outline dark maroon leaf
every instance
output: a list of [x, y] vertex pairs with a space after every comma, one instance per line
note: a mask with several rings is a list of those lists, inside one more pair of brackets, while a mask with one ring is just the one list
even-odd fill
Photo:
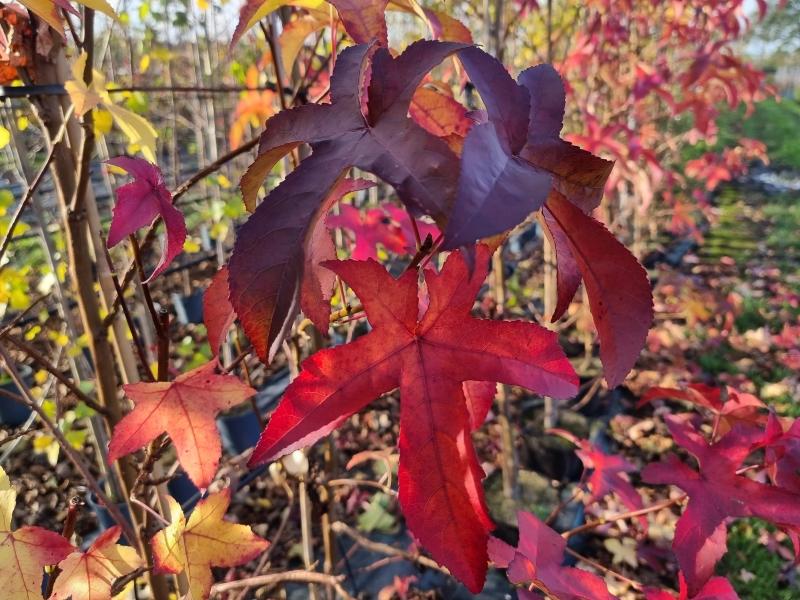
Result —
[[[408, 118], [409, 104], [418, 85], [427, 72], [448, 56], [463, 48], [464, 44], [423, 41], [412, 44], [396, 59], [386, 49], [371, 45], [349, 47], [338, 57], [331, 83], [331, 105], [307, 105], [279, 113], [268, 121], [259, 146], [259, 155], [241, 180], [245, 202], [252, 211], [259, 188], [277, 161], [298, 144], [309, 143], [313, 152], [268, 195], [239, 233], [230, 263], [231, 301], [244, 328], [262, 360], [271, 360], [299, 310], [299, 296], [310, 232], [322, 214], [323, 202], [347, 168], [354, 166], [374, 174], [395, 187], [401, 200], [414, 211], [427, 213], [441, 223], [446, 219], [457, 181], [458, 160], [445, 141], [430, 134]], [[361, 111], [362, 79], [372, 57], [372, 64], [368, 97], [368, 120]]]
[[597, 206], [602, 196], [604, 185], [613, 165], [560, 139], [565, 102], [564, 86], [558, 74], [550, 65], [540, 65], [520, 73], [518, 85], [511, 77], [500, 62], [477, 48], [469, 48], [460, 53], [461, 61], [480, 94], [486, 108], [487, 121], [472, 128], [465, 141], [462, 157], [462, 172], [455, 206], [445, 234], [444, 248], [450, 249], [511, 229], [541, 207], [554, 187], [562, 193], [586, 212]]

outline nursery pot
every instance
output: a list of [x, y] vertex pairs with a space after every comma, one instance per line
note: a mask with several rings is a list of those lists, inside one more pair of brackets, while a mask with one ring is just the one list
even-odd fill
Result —
[[167, 483], [167, 488], [170, 495], [181, 505], [184, 512], [191, 510], [200, 498], [199, 490], [184, 471]]
[[230, 454], [239, 454], [252, 447], [257, 443], [262, 429], [258, 418], [249, 405], [245, 405], [232, 412], [218, 417], [217, 426], [221, 436], [223, 446]]
[[195, 291], [187, 296], [179, 296], [173, 293], [173, 302], [175, 306], [178, 321], [183, 324], [189, 324], [187, 323], [198, 324], [203, 323], [203, 304], [204, 290], [200, 289]]
[[[90, 492], [86, 498], [86, 502], [97, 518], [98, 524], [98, 534], [103, 532], [117, 524], [108, 509], [97, 497], [94, 492]], [[132, 525], [132, 523], [128, 506], [125, 502], [117, 502], [116, 506], [122, 514], [125, 519]], [[120, 544], [129, 545], [129, 544], [123, 533], [120, 539]]]
[[[0, 394], [0, 424], [10, 427], [15, 427], [24, 423], [32, 412], [30, 408], [9, 398], [4, 395]], [[21, 396], [23, 393], [12, 379], [4, 372], [0, 374], [0, 389]], [[19, 373], [26, 385], [30, 385], [32, 373], [32, 369], [26, 365], [19, 366]]]

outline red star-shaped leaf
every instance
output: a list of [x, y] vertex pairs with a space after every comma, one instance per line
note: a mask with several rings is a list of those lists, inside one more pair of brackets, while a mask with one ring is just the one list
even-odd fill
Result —
[[159, 216], [163, 219], [166, 231], [166, 243], [159, 262], [147, 282], [152, 280], [164, 271], [169, 264], [182, 250], [186, 237], [186, 227], [182, 213], [173, 206], [171, 192], [166, 188], [160, 168], [142, 159], [121, 156], [108, 160], [106, 163], [124, 170], [134, 177], [134, 181], [119, 187], [116, 191], [117, 198], [107, 241], [108, 247], [112, 247], [142, 227], [149, 225]]
[[[613, 492], [617, 494], [627, 508], [633, 511], [643, 508], [642, 500], [640, 495], [630, 482], [623, 474], [637, 471], [637, 468], [620, 455], [616, 454], [607, 454], [599, 450], [587, 440], [579, 440], [579, 449], [575, 452], [582, 462], [586, 470], [591, 470], [587, 483], [591, 494], [586, 503], [591, 503], [601, 499]], [[646, 517], [640, 515], [639, 520], [641, 527], [646, 531], [648, 523]]]
[[760, 400], [751, 394], [742, 393], [729, 386], [725, 388], [721, 388], [700, 384], [690, 384], [684, 389], [666, 388], [658, 387], [650, 388], [639, 400], [637, 407], [641, 407], [658, 398], [668, 398], [682, 400], [711, 411], [717, 423], [717, 431], [721, 436], [728, 432], [734, 425], [738, 423], [762, 426], [767, 422], [768, 416], [766, 412], [767, 406]]
[[738, 475], [737, 470], [760, 440], [762, 432], [752, 427], [737, 426], [715, 444], [710, 444], [692, 427], [674, 417], [667, 417], [667, 423], [675, 442], [693, 455], [699, 463], [699, 472], [693, 469], [672, 454], [662, 463], [648, 465], [641, 474], [644, 481], [657, 484], [673, 484], [683, 489], [689, 495], [689, 502], [677, 525], [673, 546], [679, 564], [685, 576], [690, 594], [696, 594], [713, 575], [715, 565], [726, 551], [727, 520], [731, 518], [757, 517], [779, 525], [800, 526], [800, 503], [796, 494]]
[[614, 598], [608, 591], [603, 578], [578, 568], [562, 566], [567, 541], [532, 514], [524, 511], [518, 511], [519, 539], [518, 547], [514, 548], [497, 538], [490, 538], [488, 548], [490, 558], [498, 567], [507, 569], [508, 580], [516, 584], [533, 584], [551, 597], [561, 600], [610, 600]]
[[611, 387], [619, 386], [635, 363], [644, 344], [653, 319], [653, 306], [650, 284], [646, 272], [633, 255], [599, 222], [584, 213], [558, 191], [552, 191], [543, 210], [545, 224], [553, 241], [558, 265], [558, 281], [568, 287], [567, 294], [562, 296], [563, 287], [559, 292], [558, 310], [566, 309], [579, 282], [578, 273], [584, 282], [589, 300], [589, 305], [599, 337], [601, 358], [607, 383]]
[[181, 375], [172, 382], [142, 382], [123, 386], [126, 394], [135, 403], [135, 408], [115, 426], [108, 450], [108, 460], [113, 461], [144, 446], [164, 432], [169, 435], [176, 449], [178, 460], [192, 481], [201, 489], [205, 489], [213, 480], [221, 454], [221, 443], [215, 420], [217, 414], [244, 401], [256, 393], [234, 376], [215, 374], [216, 360], [212, 361]]
[[576, 391], [576, 377], [557, 342], [557, 336], [534, 323], [480, 320], [469, 316], [474, 299], [486, 275], [489, 249], [482, 245], [477, 249], [476, 266], [471, 276], [461, 253], [451, 254], [440, 274], [425, 271], [430, 300], [423, 316], [419, 317], [417, 272], [408, 272], [395, 281], [376, 261], [329, 262], [325, 264], [345, 280], [360, 297], [373, 330], [349, 344], [317, 352], [303, 363], [303, 370], [286, 391], [253, 453], [250, 465], [262, 463], [316, 441], [375, 398], [397, 386], [401, 387], [399, 500], [410, 529], [431, 554], [474, 592], [481, 590], [486, 572], [486, 539], [492, 526], [484, 505], [481, 483], [483, 475], [470, 439], [471, 419], [463, 391], [463, 381], [500, 381], [559, 398], [570, 396]]
[[[739, 597], [730, 583], [725, 577], [711, 577], [696, 595], [689, 596], [688, 590], [685, 579], [682, 573], [679, 573], [679, 594], [677, 600], [739, 600]], [[671, 593], [666, 591], [652, 588], [645, 588], [645, 600], [675, 600], [675, 596]]]

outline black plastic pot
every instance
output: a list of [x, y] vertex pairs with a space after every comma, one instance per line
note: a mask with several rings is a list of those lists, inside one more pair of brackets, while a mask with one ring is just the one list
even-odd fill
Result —
[[[95, 515], [98, 523], [98, 535], [117, 524], [107, 507], [98, 499], [94, 492], [90, 492], [86, 498], [86, 503]], [[132, 522], [127, 504], [123, 502], [118, 502], [116, 506], [125, 518], [132, 526]], [[120, 538], [119, 543], [123, 545], [130, 545], [123, 534]], [[99, 484], [103, 485], [102, 480]]]
[[217, 420], [217, 426], [221, 436], [223, 446], [230, 454], [239, 454], [252, 447], [256, 444], [262, 431], [259, 419], [249, 407], [233, 413], [220, 416]]
[[184, 512], [192, 509], [196, 504], [200, 497], [199, 490], [184, 471], [176, 477], [170, 480], [167, 484], [167, 488], [170, 495], [181, 505]]
[[[258, 418], [248, 403], [237, 408], [227, 414], [220, 415], [217, 420], [217, 424], [225, 450], [232, 454], [239, 454], [252, 447], [256, 444], [260, 436], [262, 429]], [[283, 370], [271, 376], [266, 385], [256, 394], [256, 403], [261, 414], [273, 408], [289, 383], [289, 370]]]
[[[4, 395], [0, 395], [0, 424], [10, 427], [16, 427], [24, 423], [32, 412], [30, 408], [9, 398]], [[14, 381], [9, 379], [0, 384], [0, 389], [21, 396], [22, 392], [18, 387]], [[30, 385], [32, 373], [32, 369], [26, 365], [22, 365], [19, 369], [20, 375], [28, 386]]]
[[200, 289], [187, 296], [179, 296], [173, 293], [173, 300], [176, 310], [176, 315], [180, 323], [185, 324], [191, 323], [196, 324], [203, 323], [203, 304], [204, 290]]

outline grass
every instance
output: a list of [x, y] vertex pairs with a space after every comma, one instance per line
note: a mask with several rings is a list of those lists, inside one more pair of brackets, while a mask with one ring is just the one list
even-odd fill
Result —
[[739, 520], [729, 527], [728, 544], [728, 551], [718, 565], [717, 572], [721, 575], [727, 576], [741, 598], [749, 600], [796, 600], [800, 595], [800, 589], [789, 586], [781, 571], [787, 567], [788, 562], [766, 547], [758, 540], [764, 531], [775, 531], [772, 527], [755, 519]]

